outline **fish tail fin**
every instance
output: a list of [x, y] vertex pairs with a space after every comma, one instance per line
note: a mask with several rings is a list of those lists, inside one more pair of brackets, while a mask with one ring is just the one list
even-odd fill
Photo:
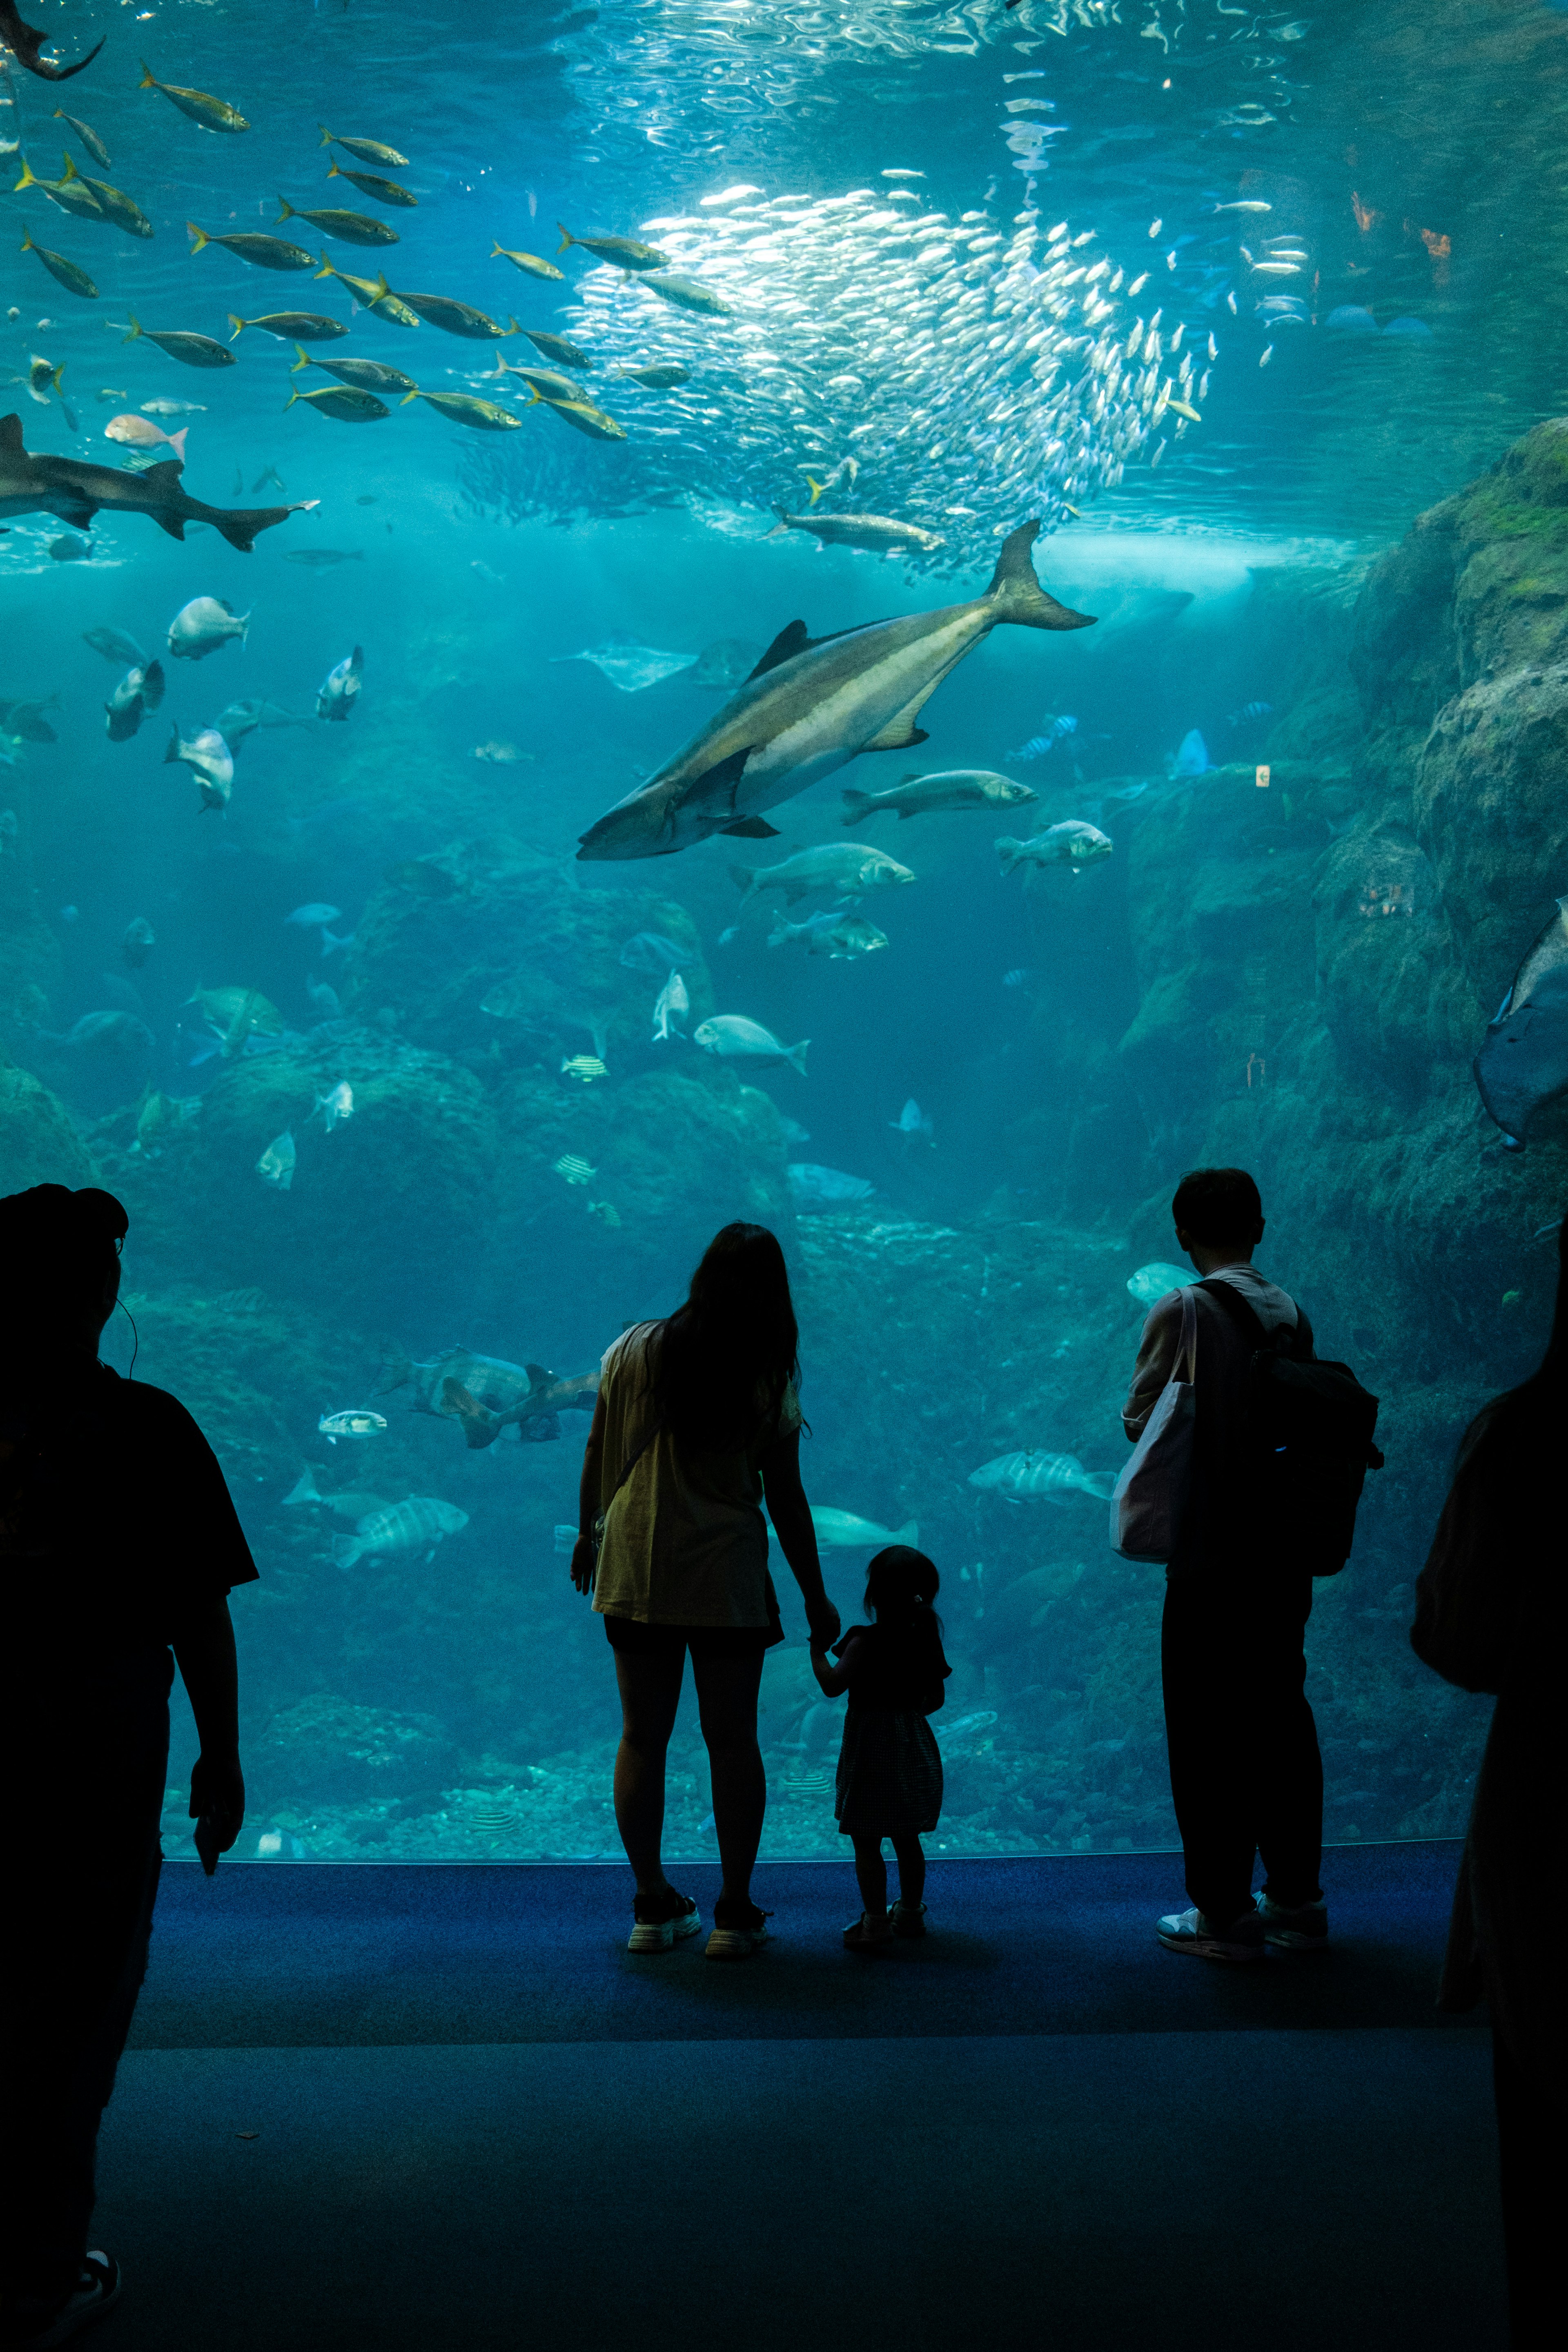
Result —
[[1084, 1472], [1082, 1483], [1084, 1491], [1100, 1499], [1109, 1500], [1113, 1493], [1118, 1478], [1118, 1474], [1108, 1472]]
[[239, 335], [246, 328], [250, 323], [237, 314], [226, 314], [235, 331], [230, 338], [231, 342], [237, 341]]
[[509, 324], [505, 333], [510, 335], [517, 334], [521, 332], [519, 323], [513, 315], [509, 314]]
[[285, 414], [288, 408], [305, 396], [296, 390], [291, 390], [285, 404]]
[[377, 289], [375, 299], [379, 301], [390, 295], [391, 291], [384, 271], [378, 271], [376, 282]]
[[62, 380], [65, 370], [66, 362], [62, 362], [51, 371], [51, 380], [57, 394], [62, 394]]
[[321, 266], [313, 274], [316, 278], [337, 275], [335, 268], [324, 252], [321, 257]]
[[871, 794], [856, 789], [845, 788], [843, 793], [846, 811], [841, 822], [847, 826], [856, 824], [870, 812], [873, 799]]
[[[282, 522], [296, 508], [290, 505], [259, 509], [208, 509], [200, 518], [212, 523], [231, 547], [241, 552], [252, 552], [254, 539], [260, 531]], [[238, 633], [242, 646], [247, 638], [249, 614]]]
[[729, 869], [731, 879], [745, 896], [750, 897], [753, 885], [753, 868], [741, 865], [731, 865]]
[[178, 722], [174, 722], [171, 738], [163, 754], [163, 764], [168, 764], [175, 761], [179, 759], [180, 732]]
[[333, 176], [342, 176], [334, 159], [331, 163], [326, 176], [330, 178]]
[[911, 1520], [893, 1531], [895, 1543], [912, 1549], [918, 1547], [919, 1532], [919, 1523]]
[[18, 192], [25, 188], [40, 184], [32, 171], [24, 155], [21, 159], [22, 176], [15, 185], [14, 192]]
[[279, 222], [289, 218], [298, 216], [293, 207], [280, 194], [276, 198], [281, 208], [278, 217]]
[[774, 928], [768, 935], [767, 945], [772, 948], [787, 942], [798, 927], [792, 925], [786, 917], [781, 914], [778, 918]]
[[318, 1503], [321, 1500], [312, 1467], [308, 1465], [302, 1471], [295, 1486], [283, 1499], [284, 1507]]
[[175, 459], [183, 465], [184, 461], [185, 452], [184, 445], [189, 427], [183, 427], [175, 434], [167, 437], [167, 445], [174, 453]]
[[25, 226], [23, 242], [20, 250], [25, 251], [32, 249], [37, 249]]
[[557, 226], [562, 236], [562, 242], [558, 249], [558, 254], [563, 252], [577, 242], [571, 233], [558, 220]]
[[359, 1538], [336, 1537], [332, 1539], [331, 1555], [333, 1562], [339, 1569], [346, 1570], [353, 1568], [363, 1555], [364, 1546]]
[[405, 405], [417, 398], [423, 396], [419, 389], [416, 387], [406, 394], [399, 403], [399, 406]]
[[804, 1078], [806, 1075], [805, 1058], [810, 1040], [801, 1040], [796, 1045], [786, 1049], [785, 1057]]
[[63, 154], [63, 165], [62, 179], [68, 181], [79, 177], [74, 163], [68, 152]]
[[995, 843], [1000, 861], [1002, 874], [1005, 876], [1012, 872], [1019, 861], [1022, 845], [1016, 840], [1004, 837]]
[[309, 367], [311, 363], [310, 357], [302, 345], [297, 342], [294, 345], [298, 357], [291, 365], [289, 373], [297, 373], [301, 369]]
[[143, 331], [134, 313], [131, 313], [129, 332], [122, 338], [122, 342], [128, 342], [142, 336]]
[[197, 225], [188, 219], [186, 223], [187, 231], [195, 239], [192, 250], [194, 255], [203, 249], [211, 240], [206, 233], [201, 230]]
[[807, 474], [805, 478], [811, 492], [809, 507], [814, 508], [825, 492], [827, 486]]
[[1020, 526], [1003, 543], [986, 597], [996, 609], [996, 620], [1048, 630], [1072, 630], [1094, 625], [1095, 616], [1085, 615], [1063, 605], [1041, 588], [1035, 572], [1030, 551], [1040, 527], [1037, 519]]
[[142, 60], [142, 79], [136, 87], [140, 89], [158, 86], [146, 62]]

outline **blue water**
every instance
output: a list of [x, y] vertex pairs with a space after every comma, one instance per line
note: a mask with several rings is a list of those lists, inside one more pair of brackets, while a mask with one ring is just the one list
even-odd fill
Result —
[[[102, 1180], [127, 1200], [139, 1371], [187, 1401], [222, 1456], [263, 1574], [237, 1601], [253, 1815], [239, 1852], [268, 1859], [612, 1853], [613, 1676], [554, 1542], [574, 1514], [581, 1413], [543, 1442], [470, 1449], [399, 1371], [454, 1348], [580, 1375], [626, 1321], [672, 1307], [708, 1234], [742, 1213], [778, 1226], [798, 1281], [811, 1499], [892, 1528], [914, 1518], [945, 1580], [949, 1853], [1172, 1844], [1157, 1695], [1158, 1571], [1115, 1560], [1092, 1494], [1011, 1505], [968, 1474], [1016, 1448], [1120, 1466], [1119, 1404], [1142, 1318], [1129, 1278], [1176, 1254], [1163, 1204], [1194, 1154], [1247, 1160], [1286, 1202], [1260, 1259], [1384, 1398], [1403, 1442], [1313, 1631], [1332, 1836], [1451, 1833], [1462, 1826], [1485, 1709], [1421, 1680], [1403, 1632], [1454, 1439], [1484, 1393], [1527, 1369], [1545, 1327], [1549, 1251], [1429, 1273], [1435, 1210], [1376, 1256], [1329, 1212], [1338, 1080], [1311, 1041], [1323, 1002], [1310, 909], [1348, 828], [1388, 844], [1343, 667], [1351, 606], [1373, 555], [1563, 405], [1563, 16], [1547, 6], [1276, 12], [1130, 4], [519, 6], [500, 16], [410, 5], [42, 7], [63, 58], [108, 46], [67, 85], [13, 76], [0, 138], [51, 179], [62, 152], [141, 204], [152, 238], [68, 215], [33, 187], [0, 198], [5, 225], [87, 268], [99, 298], [73, 296], [25, 252], [7, 261], [2, 338], [28, 450], [121, 465], [110, 420], [189, 401], [184, 488], [219, 508], [309, 501], [241, 554], [206, 529], [176, 544], [143, 516], [101, 517], [70, 561], [58, 518], [17, 516], [0, 544], [0, 696], [47, 707], [4, 722], [5, 1048], [66, 1108], [7, 1162], [7, 1181]], [[797, 615], [816, 635], [978, 594], [1006, 530], [1039, 516], [1038, 576], [1092, 631], [996, 630], [926, 706], [930, 744], [869, 760], [769, 813], [777, 842], [714, 840], [660, 860], [582, 865], [576, 839], [721, 707], [684, 668], [726, 641], [733, 676]], [[187, 221], [214, 235], [278, 229], [335, 264], [580, 343], [595, 363], [577, 379], [626, 437], [590, 440], [496, 367], [551, 366], [519, 333], [478, 341], [375, 318], [339, 281], [190, 249]], [[226, 370], [186, 368], [125, 327], [229, 335], [228, 319], [299, 307], [352, 328], [314, 355], [366, 357], [505, 409], [516, 429], [465, 430], [419, 400], [358, 425], [285, 402], [333, 381], [253, 328]], [[733, 872], [850, 837], [883, 847], [916, 877], [859, 902], [888, 944], [849, 961], [766, 944], [776, 913], [740, 907]], [[770, 1852], [831, 1853], [833, 1722], [809, 1680], [797, 1609], [764, 1685]], [[100, 709], [121, 672], [82, 638], [112, 627], [152, 652], [193, 597], [226, 599], [249, 633], [198, 662], [163, 656], [167, 696], [130, 742], [107, 740]], [[1017, 809], [840, 824], [840, 793], [953, 767], [1006, 771], [1039, 796]], [[435, 1543], [340, 1563], [350, 1517], [288, 1496], [309, 1467], [321, 1494], [437, 1497], [467, 1519]], [[222, 813], [162, 752], [247, 696], [295, 719], [246, 738]], [[560, 240], [553, 224], [651, 242], [726, 307], [682, 310]], [[891, 558], [773, 530], [773, 509], [916, 521], [940, 546]], [[1114, 840], [1100, 864], [1002, 875], [992, 842], [1074, 818]], [[1181, 1052], [1129, 1045], [1180, 977], [1176, 911], [1235, 986], [1189, 992]], [[405, 208], [328, 179], [320, 126], [398, 150]], [[711, 1850], [707, 1778], [684, 1708], [671, 1776], [671, 1851]], [[686, 1035], [710, 1013], [745, 1014], [808, 1063], [723, 1066]], [[1387, 1082], [1415, 1128], [1463, 1094], [1475, 1039]], [[399, 241], [367, 251], [279, 220], [279, 198], [374, 215]], [[654, 1043], [660, 971], [621, 950], [644, 931], [676, 937], [691, 1011]], [[211, 133], [137, 81], [143, 57], [159, 80], [226, 99], [251, 128]], [[359, 646], [364, 687], [346, 724], [314, 717], [322, 681]], [[258, 1034], [220, 1052], [198, 991], [237, 991]], [[1236, 895], [1242, 851], [1289, 875], [1274, 896]], [[854, 1611], [865, 1551], [828, 1551], [829, 1588]], [[320, 1421], [357, 1406], [387, 1427], [329, 1443]], [[256, 1164], [287, 1133], [296, 1156], [286, 1190]], [[559, 281], [490, 257], [494, 242], [554, 261]], [[690, 372], [667, 391], [616, 372], [653, 362]], [[314, 1100], [346, 1081], [355, 1108], [330, 1129]], [[108, 168], [52, 113], [57, 102], [102, 138]], [[638, 685], [626, 648], [670, 656]]]

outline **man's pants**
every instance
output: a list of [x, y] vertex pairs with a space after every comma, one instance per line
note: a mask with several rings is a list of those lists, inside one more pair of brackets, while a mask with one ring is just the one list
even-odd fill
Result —
[[61, 2301], [76, 2285], [93, 2212], [96, 2140], [143, 1978], [161, 1861], [159, 1826], [167, 1762], [172, 1656], [162, 1645], [118, 1660], [82, 1663], [68, 1675], [37, 1657], [23, 1662], [30, 1681], [7, 1726], [18, 1785], [33, 1792], [29, 1839], [7, 1864], [10, 1921], [5, 1965], [7, 2146], [13, 2184], [6, 2193], [4, 2284], [6, 2297]]
[[1196, 1560], [1181, 1563], [1167, 1584], [1162, 1642], [1163, 1696], [1173, 1799], [1183, 1842], [1187, 1894], [1210, 1922], [1225, 1925], [1251, 1909], [1254, 1856], [1261, 1854], [1270, 1896], [1289, 1907], [1318, 1899], [1321, 1843], [1322, 1772], [1314, 1721], [1305, 1693], [1304, 1629], [1312, 1605], [1310, 1579], [1271, 1577], [1266, 1560], [1254, 1559], [1245, 1573], [1228, 1566], [1221, 1572]]

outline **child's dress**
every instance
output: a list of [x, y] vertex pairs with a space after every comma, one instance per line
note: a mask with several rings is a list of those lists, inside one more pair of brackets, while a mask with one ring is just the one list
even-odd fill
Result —
[[860, 1661], [847, 1692], [848, 1705], [837, 1777], [835, 1812], [841, 1833], [858, 1840], [934, 1831], [940, 1817], [943, 1782], [940, 1752], [926, 1717], [943, 1704], [942, 1681], [952, 1671], [943, 1654], [938, 1622], [930, 1608], [922, 1608], [911, 1624], [854, 1628]]

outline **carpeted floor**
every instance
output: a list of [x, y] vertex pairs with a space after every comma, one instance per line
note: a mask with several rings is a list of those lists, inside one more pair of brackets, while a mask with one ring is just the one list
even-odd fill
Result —
[[[842, 1953], [837, 1934], [857, 1907], [847, 1869], [794, 1864], [758, 1873], [776, 1941], [742, 1968], [707, 1964], [700, 1939], [663, 1957], [628, 1957], [629, 1880], [607, 1868], [241, 1866], [167, 1868], [148, 1985], [103, 2138], [98, 2237], [125, 2263], [127, 2297], [99, 2339], [106, 2352], [347, 2347], [675, 2352], [698, 2334], [774, 2352], [871, 2333], [922, 2352], [1014, 2344], [1199, 2352], [1244, 2330], [1279, 2348], [1498, 2352], [1505, 2341], [1487, 2033], [1431, 2007], [1457, 1846], [1342, 1848], [1325, 1862], [1336, 1934], [1332, 1954], [1228, 1971], [1162, 1953], [1152, 1918], [1182, 1900], [1174, 1856], [1127, 1856], [931, 1865], [931, 1938], [869, 1962]], [[710, 1910], [712, 1874], [693, 1871], [689, 1890]]]

